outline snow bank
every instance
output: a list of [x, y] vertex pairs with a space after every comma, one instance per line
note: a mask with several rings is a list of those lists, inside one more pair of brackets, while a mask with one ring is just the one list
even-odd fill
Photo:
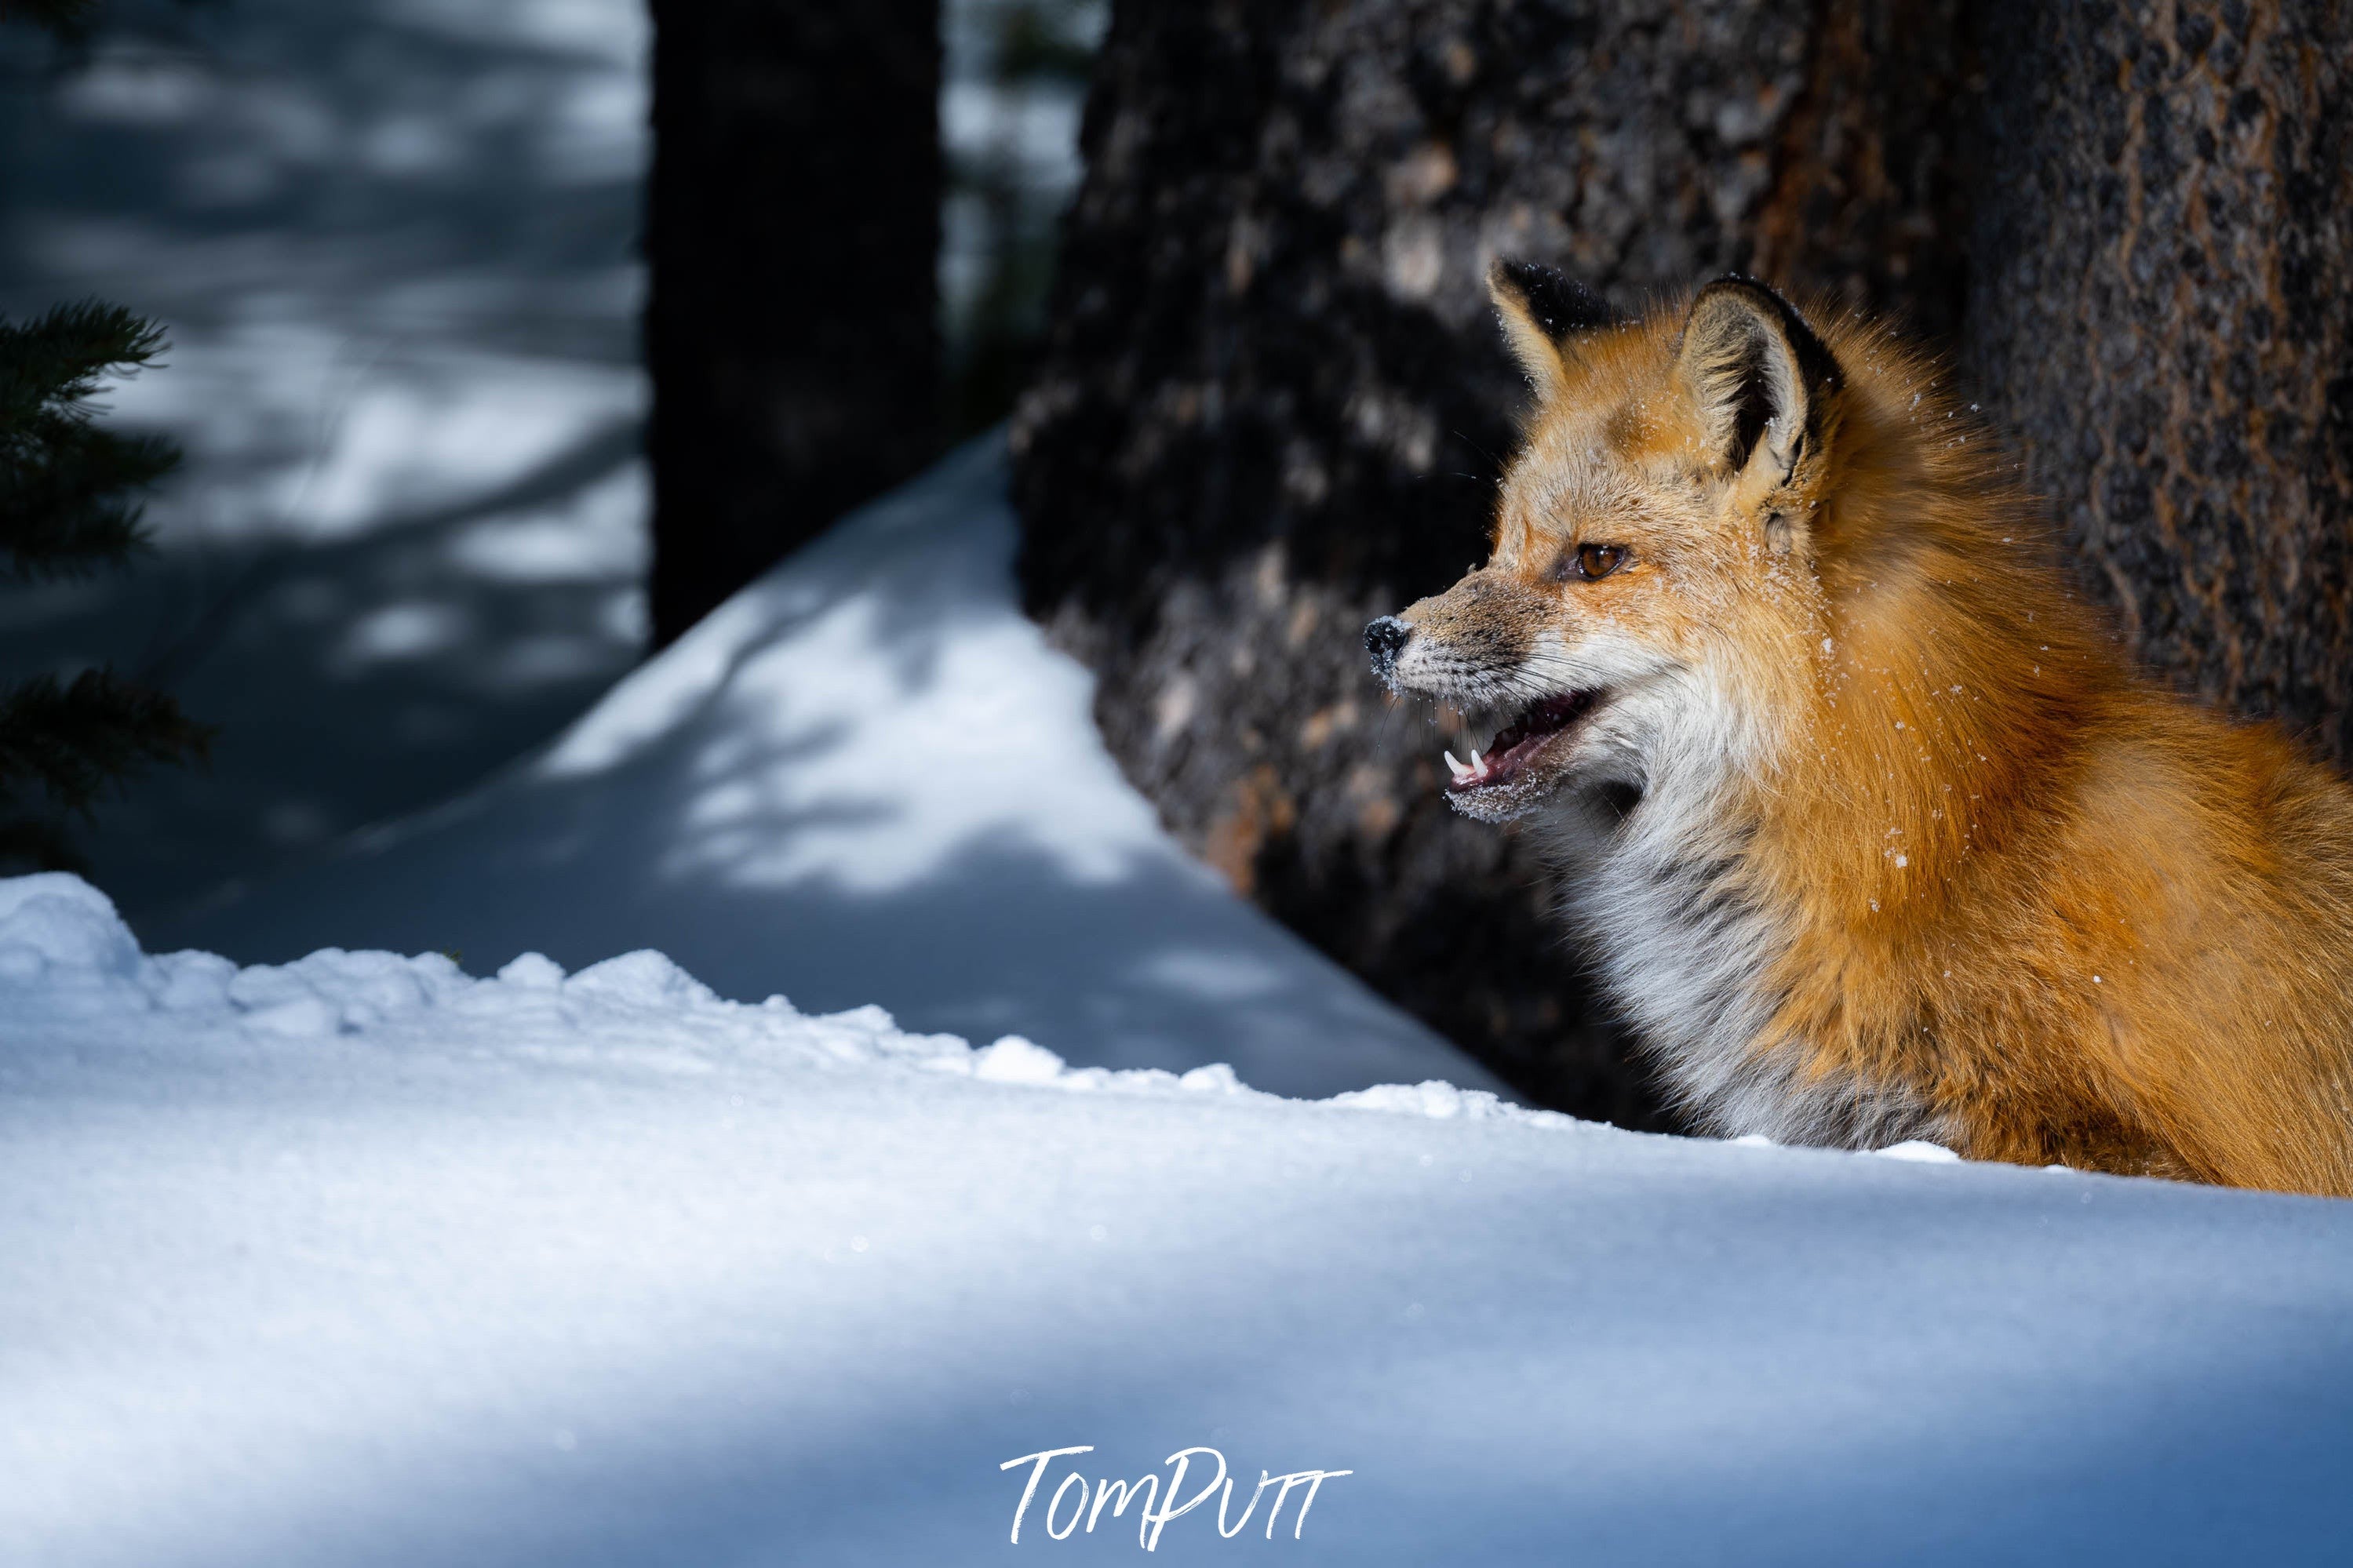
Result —
[[1001, 442], [971, 445], [907, 488], [868, 507], [749, 587], [624, 681], [536, 758], [451, 806], [370, 837], [299, 871], [142, 929], [152, 941], [282, 961], [322, 944], [455, 952], [474, 970], [535, 950], [574, 966], [638, 947], [660, 948], [723, 994], [748, 1002], [779, 992], [811, 1012], [879, 1003], [913, 1027], [984, 1038], [1019, 1033], [1089, 1067], [1185, 1070], [1222, 1060], [1264, 1089], [1305, 1096], [1433, 1077], [1491, 1091], [1502, 1087], [1472, 1062], [1248, 905], [1174, 845], [1103, 749], [1092, 721], [1092, 679], [1019, 613], [1009, 572], [1017, 526], [1006, 500]]
[[[1210, 1563], [1254, 1552], [1331, 1563], [2342, 1562], [2353, 1542], [2340, 1502], [2353, 1416], [2353, 1205], [1958, 1163], [1867, 1158], [1626, 1134], [1427, 1084], [1301, 1104], [1246, 1089], [1231, 1073], [1074, 1070], [1035, 1044], [904, 1033], [873, 1007], [823, 1016], [721, 999], [659, 954], [637, 952], [571, 973], [530, 954], [480, 980], [443, 958], [324, 951], [275, 968], [140, 951], [102, 898], [69, 877], [0, 883], [0, 1562], [90, 1566], [801, 1563], [861, 1565], [1130, 1557], [1155, 1535], [1134, 1506], [1083, 1528], [1071, 1500], [1188, 1464], [1187, 1499], [1224, 1462], [1238, 1479], [1222, 1538], [1214, 1500], [1164, 1521], [1154, 1558]], [[1325, 1472], [1309, 1515], [1293, 1489], [1269, 1535], [1259, 1479]]]
[[[285, 965], [240, 966], [210, 952], [146, 955], [105, 895], [76, 876], [56, 873], [0, 879], [0, 996], [9, 1004], [14, 1031], [131, 1026], [131, 1038], [184, 1062], [206, 1037], [275, 1040], [360, 1038], [409, 1048], [495, 1030], [504, 1044], [563, 1045], [620, 1032], [639, 1050], [650, 1046], [724, 1058], [756, 1051], [765, 1066], [900, 1068], [983, 1081], [1077, 1091], [1207, 1094], [1285, 1103], [1282, 1097], [1250, 1088], [1223, 1061], [1187, 1069], [1076, 1068], [1027, 1037], [1007, 1035], [978, 1049], [955, 1035], [904, 1033], [889, 1012], [872, 1004], [829, 1016], [805, 1016], [780, 994], [754, 1005], [723, 1000], [659, 952], [638, 949], [572, 973], [536, 951], [516, 956], [490, 979], [469, 976], [447, 955], [322, 949]], [[1428, 1079], [1417, 1085], [1382, 1085], [1333, 1096], [1333, 1106], [1441, 1118], [1513, 1119], [1541, 1125], [1575, 1126], [1571, 1117], [1516, 1106], [1488, 1091]]]

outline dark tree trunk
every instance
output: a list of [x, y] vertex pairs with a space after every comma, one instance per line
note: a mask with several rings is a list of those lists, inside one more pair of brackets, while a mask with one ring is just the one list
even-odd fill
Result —
[[1948, 331], [1963, 292], [1954, 108], [1966, 79], [1953, 4], [1816, 3], [1512, 4], [1510, 0], [1122, 0], [1101, 58], [1085, 132], [1089, 176], [1068, 225], [1049, 363], [1015, 423], [1024, 589], [1034, 614], [1103, 677], [1096, 711], [1110, 747], [1179, 835], [1263, 906], [1537, 1097], [1591, 1114], [1654, 1121], [1659, 1110], [1587, 999], [1576, 956], [1547, 913], [1548, 875], [1525, 844], [1451, 816], [1440, 800], [1436, 734], [1423, 716], [1388, 709], [1366, 678], [1358, 631], [1366, 618], [1444, 584], [1482, 552], [1493, 479], [1522, 393], [1498, 343], [1480, 279], [1495, 254], [1560, 264], [1621, 301], [1750, 266]]
[[1989, 413], [2020, 434], [2031, 479], [2048, 494], [2087, 592], [2114, 607], [2128, 644], [2183, 687], [2245, 713], [2278, 716], [2341, 765], [2353, 760], [2345, 705], [2353, 694], [2353, 595], [2347, 533], [2353, 525], [2353, 9], [2337, 0], [2180, 4], [1997, 6], [1987, 16], [1986, 184], [1978, 197], [1968, 332], [1970, 360]]
[[654, 485], [653, 639], [659, 647], [842, 512], [913, 472], [937, 453], [940, 351], [934, 312], [943, 170], [937, 121], [940, 57], [937, 0], [654, 0], [653, 162], [649, 195], [646, 355], [654, 392], [649, 442]]

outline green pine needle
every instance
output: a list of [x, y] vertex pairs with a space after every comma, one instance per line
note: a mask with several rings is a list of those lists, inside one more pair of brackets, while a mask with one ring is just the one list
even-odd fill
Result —
[[[90, 400], [109, 382], [155, 363], [165, 344], [160, 326], [121, 307], [91, 300], [56, 307], [24, 323], [0, 319], [0, 579], [71, 576], [121, 563], [144, 543], [134, 495], [169, 472], [180, 457], [172, 443], [155, 437], [121, 435], [97, 427]], [[84, 869], [67, 831], [71, 819], [89, 820], [103, 793], [157, 764], [204, 760], [215, 731], [187, 717], [170, 696], [97, 668], [66, 680], [42, 674], [0, 689], [0, 866]], [[33, 16], [71, 19], [81, 7], [52, 0]]]
[[27, 785], [37, 785], [61, 811], [87, 817], [108, 784], [131, 778], [153, 764], [206, 760], [215, 731], [188, 718], [170, 696], [101, 669], [86, 670], [68, 684], [50, 674], [31, 678], [0, 694], [0, 797], [21, 797]]
[[154, 363], [166, 345], [163, 328], [124, 308], [91, 299], [53, 307], [27, 323], [13, 323], [0, 318], [0, 430], [12, 430], [41, 408], [62, 409], [94, 395], [103, 381]]
[[165, 345], [160, 326], [121, 307], [92, 300], [56, 307], [26, 324], [0, 320], [0, 574], [23, 579], [75, 576], [122, 563], [144, 543], [133, 493], [153, 484], [176, 465], [177, 447], [158, 437], [126, 437], [96, 427], [89, 401], [107, 381], [153, 364]]

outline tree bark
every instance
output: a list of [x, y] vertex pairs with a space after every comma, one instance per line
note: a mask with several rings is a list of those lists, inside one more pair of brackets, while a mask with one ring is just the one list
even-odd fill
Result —
[[2348, 585], [2348, 534], [2353, 513], [2353, 13], [2341, 0], [2254, 0], [2048, 6], [2006, 1], [1988, 12], [1984, 186], [1978, 197], [1968, 334], [1970, 363], [1996, 423], [2018, 432], [2031, 479], [2048, 494], [2086, 592], [2114, 608], [2127, 644], [2181, 687], [2244, 714], [2277, 716], [2341, 765], [2353, 761], [2346, 703], [2353, 689], [2353, 586]]
[[937, 453], [940, 358], [935, 300], [943, 173], [937, 115], [940, 55], [937, 0], [652, 0], [654, 159], [649, 185], [646, 355], [654, 392], [648, 442], [653, 476], [652, 641], [659, 647], [845, 510], [913, 473]]
[[1656, 1125], [1662, 1113], [1589, 998], [1577, 955], [1549, 915], [1550, 875], [1525, 842], [1453, 817], [1441, 801], [1437, 735], [1424, 716], [1386, 707], [1364, 671], [1362, 623], [1450, 581], [1483, 552], [1493, 487], [1523, 392], [1496, 340], [1481, 279], [1496, 254], [1557, 264], [1621, 302], [1746, 268], [1948, 331], [1965, 290], [1955, 108], [1969, 80], [1957, 2], [1897, 7], [1889, 0], [1540, 4], [1496, 0], [1121, 0], [1100, 61], [1084, 134], [1089, 174], [1067, 226], [1048, 362], [1014, 425], [1025, 597], [1056, 640], [1100, 672], [1097, 716], [1113, 752], [1180, 837], [1267, 909], [1539, 1099], [1588, 1114]]

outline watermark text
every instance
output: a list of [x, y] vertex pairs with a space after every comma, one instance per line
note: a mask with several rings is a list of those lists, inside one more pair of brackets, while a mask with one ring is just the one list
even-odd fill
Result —
[[[1094, 1452], [1090, 1445], [1039, 1451], [1004, 1461], [999, 1470], [1029, 1469], [1012, 1519], [1010, 1541], [1020, 1543], [1026, 1521], [1054, 1541], [1067, 1540], [1082, 1528], [1092, 1534], [1108, 1513], [1119, 1529], [1131, 1504], [1136, 1505], [1138, 1544], [1147, 1552], [1155, 1551], [1166, 1524], [1217, 1500], [1216, 1526], [1221, 1537], [1231, 1539], [1249, 1527], [1262, 1498], [1272, 1489], [1273, 1498], [1264, 1521], [1265, 1538], [1271, 1540], [1295, 1492], [1298, 1503], [1290, 1519], [1292, 1538], [1300, 1540], [1310, 1510], [1324, 1481], [1355, 1474], [1349, 1469], [1303, 1469], [1278, 1475], [1262, 1470], [1239, 1517], [1228, 1523], [1236, 1489], [1223, 1454], [1212, 1447], [1184, 1447], [1163, 1461], [1169, 1474], [1148, 1473], [1133, 1481], [1102, 1477], [1092, 1482], [1072, 1464], [1049, 1493], [1039, 1520], [1029, 1521], [1032, 1509], [1055, 1462]], [[1215, 1468], [1189, 1497], [1183, 1496], [1188, 1479], [1213, 1464]]]

